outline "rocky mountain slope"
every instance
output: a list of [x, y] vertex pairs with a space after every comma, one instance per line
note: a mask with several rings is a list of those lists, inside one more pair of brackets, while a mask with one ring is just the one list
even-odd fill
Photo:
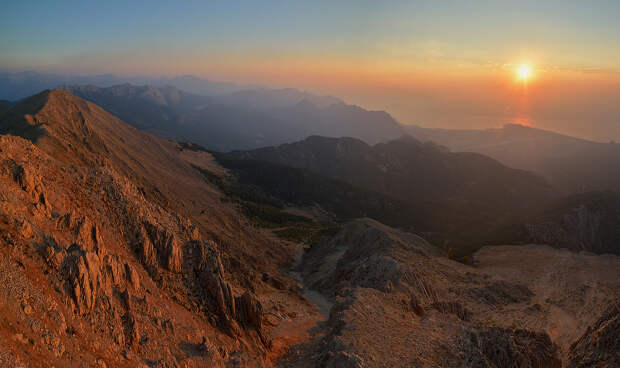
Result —
[[178, 145], [136, 130], [99, 108], [64, 91], [45, 91], [15, 106], [0, 119], [0, 254], [0, 286], [2, 318], [0, 322], [0, 366], [66, 366], [85, 367], [126, 366], [258, 366], [270, 363], [298, 337], [287, 332], [318, 318], [318, 311], [288, 288], [296, 283], [280, 276], [278, 270], [291, 260], [293, 249], [252, 226], [233, 205], [221, 202], [221, 193], [206, 182], [196, 167], [206, 167], [213, 171], [221, 170], [207, 153], [184, 150]]
[[608, 190], [620, 190], [620, 147], [612, 142], [608, 143], [593, 142], [539, 129], [513, 124], [509, 124], [497, 129], [471, 130], [430, 129], [416, 126], [402, 126], [408, 133], [423, 141], [432, 141], [445, 146], [456, 152], [477, 152], [493, 158], [510, 167], [533, 171], [542, 175], [553, 185], [567, 194], [579, 191]]
[[313, 367], [317, 364], [328, 367], [438, 367], [522, 367], [611, 366], [618, 360], [617, 330], [614, 326], [618, 311], [614, 307], [614, 300], [620, 292], [620, 258], [577, 254], [542, 246], [484, 248], [475, 255], [476, 266], [468, 266], [448, 260], [444, 254], [417, 236], [399, 231], [367, 218], [348, 223], [333, 238], [313, 246], [306, 252], [299, 268], [307, 285], [321, 292], [333, 303], [324, 335], [292, 351], [281, 363], [283, 367]]

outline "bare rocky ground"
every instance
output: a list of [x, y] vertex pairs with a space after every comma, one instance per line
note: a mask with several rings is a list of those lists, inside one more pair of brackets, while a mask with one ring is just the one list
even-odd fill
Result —
[[307, 338], [306, 327], [321, 318], [318, 310], [297, 294], [295, 281], [281, 276], [279, 270], [293, 257], [294, 247], [254, 228], [232, 205], [221, 202], [218, 190], [210, 186], [191, 165], [197, 165], [225, 175], [206, 152], [183, 151], [177, 144], [137, 131], [96, 106], [64, 92], [51, 91], [30, 98], [0, 117], [0, 260], [0, 367], [154, 367], [267, 366], [293, 344]]
[[450, 260], [421, 238], [395, 230], [369, 219], [350, 222], [332, 239], [311, 248], [302, 260], [301, 271], [307, 284], [322, 293], [335, 303], [325, 327], [325, 334], [294, 350], [280, 362], [282, 367], [471, 367], [618, 367], [620, 356], [620, 331], [617, 327], [620, 310], [617, 306], [620, 289], [620, 258], [610, 255], [596, 255], [559, 250], [545, 246], [508, 246], [483, 248], [475, 256], [476, 266], [468, 266]]

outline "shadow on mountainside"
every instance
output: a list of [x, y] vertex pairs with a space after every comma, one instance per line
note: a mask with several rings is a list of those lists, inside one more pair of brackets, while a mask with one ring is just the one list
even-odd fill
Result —
[[1, 118], [0, 125], [0, 134], [9, 134], [22, 137], [36, 143], [42, 137], [46, 135], [45, 122], [38, 122], [33, 118], [46, 104], [49, 98], [50, 91], [46, 90], [21, 102], [17, 105], [7, 110]]

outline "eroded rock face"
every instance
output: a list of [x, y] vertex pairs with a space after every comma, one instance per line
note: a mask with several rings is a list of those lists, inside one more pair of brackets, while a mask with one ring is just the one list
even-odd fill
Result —
[[23, 190], [29, 193], [33, 193], [35, 186], [33, 175], [29, 172], [27, 172], [24, 166], [18, 164], [13, 161], [10, 166], [12, 172], [13, 178], [20, 186]]
[[149, 273], [153, 276], [157, 273], [158, 265], [172, 272], [176, 273], [181, 272], [183, 261], [182, 249], [174, 235], [165, 229], [144, 221], [137, 231], [134, 242], [134, 245], [141, 261]]
[[99, 258], [95, 253], [87, 251], [76, 250], [74, 254], [67, 261], [67, 275], [68, 281], [72, 289], [75, 304], [79, 312], [83, 314], [90, 312], [93, 308], [102, 285], [101, 274], [101, 263]]
[[252, 328], [260, 332], [262, 331], [262, 327], [263, 309], [261, 304], [253, 293], [247, 291], [242, 295], [235, 298], [235, 302], [236, 320], [245, 328]]
[[465, 331], [460, 343], [468, 367], [514, 367], [537, 368], [560, 368], [562, 364], [559, 355], [559, 348], [551, 342], [548, 335], [543, 333], [537, 333], [525, 330], [509, 330], [496, 327], [484, 327], [479, 329]]
[[194, 271], [199, 289], [203, 294], [203, 300], [218, 317], [218, 324], [230, 333], [238, 333], [238, 326], [248, 329], [255, 329], [262, 341], [263, 339], [262, 329], [263, 307], [254, 294], [246, 290], [241, 296], [234, 296], [231, 286], [224, 278], [224, 269], [219, 251], [214, 243], [210, 242], [193, 242], [194, 250], [198, 255]]
[[620, 367], [620, 300], [611, 303], [595, 324], [589, 327], [582, 337], [580, 338], [571, 346], [568, 358], [569, 359], [568, 368], [603, 367]]
[[173, 235], [167, 238], [164, 256], [164, 262], [165, 266], [169, 271], [177, 273], [181, 271], [183, 261], [182, 258], [183, 257], [181, 248]]
[[229, 325], [235, 315], [235, 304], [230, 285], [224, 279], [224, 270], [219, 252], [212, 244], [204, 243], [198, 243], [199, 263], [195, 270], [200, 288], [206, 292], [216, 313], [224, 324]]
[[461, 304], [457, 302], [436, 302], [430, 305], [432, 308], [442, 313], [447, 314], [451, 314], [456, 316], [463, 321], [468, 321], [471, 317], [471, 312]]
[[528, 301], [535, 295], [525, 286], [502, 281], [496, 281], [483, 287], [473, 288], [467, 290], [467, 294], [473, 298], [484, 303], [497, 306]]
[[62, 264], [62, 271], [64, 275], [77, 312], [81, 314], [90, 314], [95, 308], [98, 301], [108, 299], [113, 297], [114, 290], [131, 290], [135, 293], [141, 292], [140, 279], [134, 267], [127, 263], [122, 263], [116, 255], [100, 255], [96, 253], [74, 245], [66, 251], [50, 244], [44, 251], [44, 256], [53, 267], [58, 267]]
[[143, 265], [152, 277], [157, 273], [157, 268], [158, 264], [157, 259], [157, 254], [154, 246], [148, 234], [144, 228], [141, 226], [137, 233], [135, 242], [134, 243], [140, 260]]
[[526, 226], [526, 230], [533, 242], [539, 244], [546, 244], [561, 248], [567, 248], [574, 251], [586, 251], [600, 254], [609, 253], [620, 255], [620, 231], [618, 225], [618, 220], [620, 216], [620, 196], [612, 191], [606, 192], [589, 192], [576, 194], [559, 200], [545, 212], [542, 216]]

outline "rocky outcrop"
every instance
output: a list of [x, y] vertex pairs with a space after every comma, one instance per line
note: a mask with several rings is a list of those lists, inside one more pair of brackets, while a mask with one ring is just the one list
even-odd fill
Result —
[[609, 367], [620, 367], [620, 300], [616, 300], [610, 304], [594, 325], [590, 326], [587, 330], [570, 348], [568, 359], [569, 361], [567, 366], [570, 368], [579, 368], [594, 367], [598, 368]]
[[495, 281], [486, 286], [468, 289], [465, 294], [479, 302], [494, 306], [508, 305], [509, 304], [529, 301], [535, 294], [525, 286], [504, 281]]
[[78, 311], [83, 314], [90, 312], [95, 305], [96, 299], [102, 286], [101, 265], [101, 261], [95, 253], [76, 249], [67, 261], [67, 275], [68, 281], [73, 293], [74, 301]]
[[526, 230], [531, 241], [540, 244], [547, 244], [555, 247], [566, 248], [575, 251], [587, 251], [600, 254], [609, 253], [620, 255], [620, 231], [618, 226], [620, 219], [620, 196], [612, 192], [589, 192], [575, 195], [560, 199], [552, 206], [538, 219], [526, 225]]
[[[415, 235], [397, 231], [371, 219], [359, 219], [347, 223], [338, 234], [326, 242], [313, 246], [304, 261], [308, 267], [326, 271], [326, 264], [333, 264], [328, 273], [320, 270], [320, 281], [315, 283], [314, 287], [330, 293], [338, 292], [345, 289], [358, 287], [371, 288], [387, 293], [400, 286], [412, 288], [424, 298], [430, 301], [436, 301], [436, 296], [432, 288], [416, 270], [406, 263], [399, 260], [399, 254], [406, 252], [411, 252], [422, 257], [440, 256], [442, 252], [428, 243], [423, 239]], [[329, 263], [324, 261], [330, 259]]]
[[134, 293], [141, 293], [141, 287], [139, 274], [131, 264], [122, 263], [116, 255], [106, 255], [98, 254], [75, 245], [66, 250], [53, 245], [48, 245], [43, 252], [45, 258], [50, 265], [56, 268], [60, 267], [66, 281], [67, 288], [74, 304], [76, 312], [83, 314], [90, 314], [95, 308], [99, 299], [104, 300], [114, 297], [114, 291], [130, 290]]
[[235, 317], [241, 326], [247, 329], [255, 329], [259, 334], [262, 333], [262, 329], [263, 307], [254, 294], [247, 290], [242, 296], [235, 297]]
[[199, 243], [198, 247], [199, 255], [199, 262], [198, 266], [195, 270], [200, 288], [207, 293], [207, 299], [211, 301], [212, 307], [216, 315], [220, 317], [220, 322], [228, 328], [232, 320], [234, 320], [235, 312], [235, 304], [230, 284], [224, 280], [224, 271], [219, 252], [211, 244]]
[[158, 270], [157, 254], [154, 246], [148, 234], [143, 227], [141, 226], [136, 235], [136, 238], [134, 242], [134, 246], [138, 254], [140, 260], [142, 264], [152, 277], [157, 274]]
[[255, 329], [262, 341], [263, 337], [262, 329], [263, 309], [261, 304], [251, 292], [247, 291], [240, 296], [235, 297], [230, 284], [225, 279], [225, 274], [220, 254], [213, 242], [193, 242], [193, 250], [197, 255], [197, 260], [194, 270], [198, 288], [202, 294], [202, 300], [213, 313], [218, 316], [218, 325], [230, 333], [238, 333], [238, 326], [248, 329]]
[[441, 313], [454, 315], [463, 321], [469, 321], [471, 317], [470, 311], [461, 304], [457, 302], [436, 302], [431, 304], [431, 308], [435, 309]]
[[183, 261], [183, 257], [182, 250], [175, 236], [165, 229], [150, 223], [145, 220], [137, 230], [134, 241], [134, 246], [142, 263], [150, 274], [153, 276], [158, 273], [158, 267], [161, 266], [169, 271], [176, 273], [181, 272]]
[[473, 367], [487, 368], [502, 367], [539, 368], [562, 368], [558, 347], [552, 343], [548, 335], [544, 333], [538, 333], [520, 329], [510, 330], [497, 327], [484, 327], [477, 329], [465, 329], [459, 344], [467, 367]]
[[26, 171], [25, 167], [18, 164], [13, 161], [10, 166], [12, 172], [13, 178], [19, 185], [23, 190], [29, 193], [33, 193], [35, 188], [35, 184], [31, 173]]
[[89, 251], [94, 251], [98, 253], [103, 251], [101, 234], [96, 224], [91, 221], [87, 216], [78, 216], [75, 212], [71, 212], [60, 217], [57, 221], [57, 229], [62, 231], [65, 230], [73, 235], [73, 242], [82, 248]]
[[165, 268], [172, 272], [177, 273], [181, 271], [183, 261], [182, 258], [182, 252], [181, 248], [173, 235], [167, 238], [166, 244], [164, 250], [164, 256], [163, 254], [164, 264]]

